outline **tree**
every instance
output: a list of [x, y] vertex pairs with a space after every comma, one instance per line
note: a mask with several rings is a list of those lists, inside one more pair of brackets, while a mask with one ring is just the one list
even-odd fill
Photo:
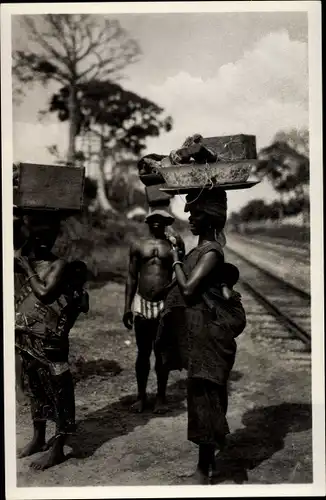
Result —
[[[78, 113], [76, 117], [76, 129], [78, 134], [82, 135], [92, 134], [99, 139], [98, 156], [98, 198], [100, 207], [105, 211], [113, 209], [105, 195], [105, 181], [104, 168], [107, 158], [111, 157], [115, 166], [114, 171], [117, 186], [112, 186], [118, 188], [121, 183], [128, 184], [129, 191], [131, 196], [133, 188], [133, 179], [130, 170], [130, 165], [135, 164], [139, 154], [146, 148], [146, 138], [158, 136], [162, 130], [169, 131], [173, 125], [171, 117], [162, 117], [163, 109], [151, 101], [123, 88], [119, 84], [108, 81], [99, 81], [95, 80], [90, 82], [81, 84], [76, 86], [76, 100]], [[52, 97], [48, 111], [57, 113], [59, 120], [64, 121], [69, 120], [70, 115], [69, 100], [69, 91], [68, 87], [63, 87]]]
[[273, 221], [282, 219], [284, 214], [284, 205], [280, 201], [276, 200], [268, 205], [267, 206], [267, 211], [268, 217], [266, 218], [273, 220]]
[[287, 143], [292, 149], [305, 156], [309, 158], [309, 133], [307, 129], [292, 129], [288, 131], [281, 131], [276, 134], [273, 142], [280, 142]]
[[303, 204], [303, 200], [297, 199], [292, 197], [284, 207], [284, 211], [285, 215], [290, 216], [294, 216], [299, 214], [302, 213], [303, 209], [306, 208], [308, 209], [310, 207], [304, 207]]
[[[76, 85], [76, 101], [78, 113], [76, 115], [76, 130], [78, 135], [90, 131], [102, 138], [110, 150], [122, 148], [137, 155], [146, 148], [146, 139], [151, 136], [158, 136], [161, 130], [169, 131], [172, 127], [172, 117], [160, 118], [164, 110], [156, 104], [149, 100], [123, 88], [118, 84], [111, 81], [103, 81], [93, 80], [89, 82]], [[60, 121], [70, 120], [69, 95], [69, 88], [63, 86], [50, 100], [49, 112], [56, 112]]]
[[258, 157], [259, 161], [256, 170], [256, 174], [261, 177], [266, 177], [271, 183], [275, 190], [279, 193], [281, 200], [281, 207], [285, 202], [285, 195], [302, 200], [304, 223], [307, 214], [305, 207], [307, 207], [309, 179], [309, 138], [308, 131], [304, 130], [299, 131], [295, 130], [287, 132], [280, 132], [275, 136], [274, 141], [270, 146], [265, 148], [260, 151]]
[[51, 81], [66, 89], [69, 109], [69, 145], [67, 157], [68, 162], [73, 162], [75, 155], [75, 141], [78, 130], [77, 86], [93, 80], [101, 81], [109, 79], [117, 79], [121, 77], [121, 71], [128, 65], [137, 61], [140, 50], [136, 41], [130, 38], [117, 21], [99, 16], [80, 14], [48, 14], [33, 16], [23, 16], [21, 20], [23, 30], [25, 30], [28, 38], [28, 50], [16, 50], [13, 55], [13, 77], [23, 85], [30, 83], [39, 82], [44, 85]]
[[255, 199], [248, 202], [240, 211], [239, 215], [242, 221], [244, 222], [257, 221], [264, 220], [268, 218], [268, 208], [264, 200], [260, 199]]
[[237, 212], [232, 212], [228, 218], [227, 223], [227, 227], [236, 232], [240, 232], [240, 231], [241, 225], [240, 227], [241, 222], [241, 218], [239, 213]]

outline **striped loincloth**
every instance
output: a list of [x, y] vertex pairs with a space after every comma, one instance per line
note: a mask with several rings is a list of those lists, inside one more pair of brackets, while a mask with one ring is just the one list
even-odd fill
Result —
[[153, 302], [147, 300], [142, 297], [137, 293], [135, 296], [133, 309], [135, 315], [139, 315], [147, 319], [156, 319], [164, 307], [164, 301]]

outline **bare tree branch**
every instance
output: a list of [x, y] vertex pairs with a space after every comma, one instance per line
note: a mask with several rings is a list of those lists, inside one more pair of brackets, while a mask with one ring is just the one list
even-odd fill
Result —
[[66, 16], [62, 16], [62, 17], [58, 19], [56, 15], [49, 14], [48, 17], [48, 21], [51, 25], [54, 30], [57, 34], [63, 46], [65, 51], [66, 51], [67, 63], [67, 65], [69, 60], [69, 63], [70, 69], [73, 69], [72, 66], [74, 56], [73, 52], [74, 46], [73, 48], [73, 43], [71, 43], [71, 48], [67, 42], [67, 35], [65, 32], [63, 24], [64, 20]]
[[64, 53], [62, 54], [55, 49], [53, 47], [45, 38], [51, 38], [58, 42], [63, 41], [56, 37], [52, 37], [47, 34], [41, 34], [36, 28], [34, 20], [28, 15], [24, 20], [24, 21], [34, 39], [47, 53], [52, 55], [56, 61], [57, 64], [61, 64], [70, 71], [69, 63], [69, 59]]
[[[70, 82], [70, 73], [61, 71], [58, 67], [55, 67], [55, 71], [47, 73], [39, 67], [46, 62], [44, 58], [33, 54], [22, 53], [18, 53], [14, 54], [14, 62], [12, 70], [14, 75], [21, 81], [24, 83], [31, 82], [36, 79], [44, 83], [51, 79], [55, 80], [64, 85]], [[31, 59], [33, 58], [34, 65], [33, 66]]]
[[[121, 78], [121, 71], [129, 64], [136, 62], [140, 50], [136, 41], [128, 38], [127, 33], [121, 27], [118, 21], [104, 19], [99, 16], [62, 14], [48, 14], [41, 16], [23, 16], [23, 23], [29, 38], [28, 52], [24, 50], [18, 51], [14, 54], [13, 75], [23, 84], [39, 81], [44, 85], [51, 81], [59, 82], [63, 86], [64, 94], [54, 94], [55, 102], [51, 101], [49, 111], [56, 109], [60, 120], [69, 120], [69, 142], [68, 157], [72, 162], [75, 154], [75, 139], [81, 129], [88, 129], [88, 110], [93, 108], [90, 104], [91, 95], [84, 100], [78, 100], [78, 89], [80, 84], [90, 83], [94, 80], [105, 81]], [[61, 108], [64, 98], [68, 98], [68, 111]], [[103, 122], [101, 106], [99, 106], [98, 123]], [[83, 116], [82, 105], [86, 111]]]

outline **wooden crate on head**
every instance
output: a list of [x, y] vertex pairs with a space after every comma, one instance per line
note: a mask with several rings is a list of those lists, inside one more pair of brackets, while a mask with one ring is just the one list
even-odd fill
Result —
[[26, 213], [43, 212], [58, 212], [71, 215], [80, 212], [83, 206], [83, 199], [85, 176], [85, 169], [71, 166], [49, 165], [30, 163], [20, 163], [16, 167], [14, 190], [14, 205]]
[[[62, 165], [48, 165], [32, 163], [19, 163], [14, 166], [13, 198], [14, 206], [14, 228], [19, 228], [19, 219], [26, 215], [33, 219], [33, 223], [38, 223], [48, 220], [52, 217], [59, 218], [61, 222], [61, 229], [54, 245], [54, 253], [59, 257], [70, 259], [73, 258], [71, 235], [67, 225], [67, 221], [70, 217], [78, 214], [82, 211], [83, 205], [85, 174], [85, 169], [77, 167]], [[14, 229], [14, 235], [19, 233], [18, 229]], [[15, 238], [15, 242], [18, 242], [19, 238]]]

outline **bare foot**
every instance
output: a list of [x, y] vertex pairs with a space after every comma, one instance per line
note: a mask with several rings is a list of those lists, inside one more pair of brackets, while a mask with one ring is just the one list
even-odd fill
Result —
[[209, 480], [209, 476], [203, 472], [200, 468], [197, 467], [195, 471], [191, 473], [187, 474], [183, 474], [177, 477], [184, 478], [190, 479], [189, 483], [187, 480], [187, 484], [208, 485], [210, 481]]
[[18, 452], [18, 458], [22, 458], [25, 457], [30, 456], [43, 450], [43, 449], [45, 445], [45, 440], [41, 439], [32, 439], [32, 441], [24, 448]]
[[169, 408], [165, 400], [158, 398], [155, 405], [153, 412], [153, 413], [158, 414], [164, 414], [168, 412], [169, 410]]
[[197, 484], [203, 485], [207, 485], [210, 483], [208, 474], [204, 473], [198, 466], [194, 474], [194, 480], [196, 483]]
[[54, 444], [56, 440], [56, 436], [54, 436], [50, 438], [49, 441], [45, 442], [44, 447], [43, 445], [42, 451], [47, 451], [51, 449]]
[[141, 413], [146, 409], [147, 403], [146, 405], [147, 401], [142, 399], [137, 401], [132, 405], [131, 404], [130, 410], [131, 412], [136, 413]]
[[30, 465], [30, 467], [36, 470], [44, 470], [59, 464], [63, 462], [66, 458], [62, 450], [57, 450], [51, 449], [51, 450], [43, 454], [40, 458], [33, 461]]

